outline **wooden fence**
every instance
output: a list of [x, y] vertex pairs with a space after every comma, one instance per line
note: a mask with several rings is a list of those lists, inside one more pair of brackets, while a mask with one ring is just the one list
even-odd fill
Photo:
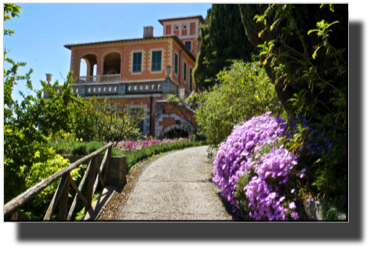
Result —
[[[8, 219], [12, 221], [19, 220], [29, 220], [25, 215], [18, 211], [18, 208], [33, 199], [37, 194], [41, 192], [47, 187], [57, 180], [61, 179], [57, 189], [44, 216], [43, 220], [50, 220], [52, 215], [58, 204], [58, 221], [70, 220], [74, 211], [78, 197], [82, 200], [85, 205], [86, 211], [90, 208], [94, 193], [100, 181], [102, 188], [104, 188], [109, 175], [111, 155], [113, 143], [109, 143], [100, 149], [82, 158], [65, 168], [45, 179], [36, 185], [30, 188], [9, 202], [4, 207], [4, 219]], [[71, 170], [76, 168], [83, 163], [89, 160], [91, 159], [79, 186], [76, 185], [70, 174]], [[69, 194], [69, 188], [70, 184], [76, 192], [76, 193], [68, 214], [67, 213], [67, 209]], [[81, 191], [89, 174], [86, 197]], [[106, 149], [106, 152], [100, 166], [98, 162], [98, 155]], [[105, 169], [104, 180], [102, 174], [104, 167]]]

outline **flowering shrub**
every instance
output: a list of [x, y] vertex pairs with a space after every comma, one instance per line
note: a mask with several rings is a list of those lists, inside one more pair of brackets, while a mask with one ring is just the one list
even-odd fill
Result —
[[296, 221], [299, 217], [296, 208], [294, 189], [296, 181], [304, 177], [306, 168], [296, 172], [296, 167], [299, 156], [291, 153], [281, 144], [285, 134], [285, 127], [281, 118], [277, 119], [271, 116], [271, 111], [265, 114], [251, 119], [239, 126], [234, 127], [231, 134], [226, 141], [221, 144], [214, 162], [214, 176], [213, 180], [221, 191], [221, 195], [231, 203], [234, 211], [246, 218], [252, 218], [256, 220], [289, 220], [289, 216]]
[[149, 147], [155, 145], [167, 144], [172, 143], [182, 142], [186, 141], [190, 141], [190, 138], [167, 139], [165, 138], [161, 140], [154, 138], [148, 138], [150, 139], [140, 140], [135, 140], [137, 141], [131, 140], [126, 140], [122, 141], [117, 144], [116, 148], [118, 148], [123, 152], [131, 152], [136, 151], [140, 149]]

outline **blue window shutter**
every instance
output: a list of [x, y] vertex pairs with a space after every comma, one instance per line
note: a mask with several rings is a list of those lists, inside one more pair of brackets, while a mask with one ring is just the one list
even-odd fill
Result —
[[161, 71], [161, 56], [162, 52], [160, 51], [152, 51], [152, 71]]
[[155, 68], [156, 64], [155, 66], [156, 60], [156, 54], [153, 50], [152, 55], [152, 71], [155, 71]]
[[160, 71], [161, 69], [161, 61], [162, 53], [163, 52], [159, 51], [157, 53], [158, 58], [157, 59], [157, 70]]
[[137, 53], [133, 53], [133, 70], [131, 71], [136, 72], [141, 72], [141, 61], [142, 53], [140, 52], [135, 52]]
[[142, 53], [141, 52], [137, 54], [139, 55], [137, 56], [138, 58], [138, 71], [141, 72], [142, 58]]

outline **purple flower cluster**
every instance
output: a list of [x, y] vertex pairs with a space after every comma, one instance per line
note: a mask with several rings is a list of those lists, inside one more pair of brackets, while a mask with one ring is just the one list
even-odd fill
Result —
[[155, 145], [174, 143], [186, 141], [190, 141], [190, 139], [188, 138], [168, 139], [165, 138], [161, 140], [153, 138], [149, 138], [151, 139], [141, 140], [125, 140], [118, 143], [116, 147], [117, 148], [124, 152], [131, 152], [136, 151], [143, 148], [149, 147]]
[[[289, 209], [294, 220], [298, 219], [298, 214], [293, 210], [297, 207], [294, 202], [288, 203], [286, 199], [287, 194], [288, 200], [294, 191], [280, 195], [279, 187], [287, 183], [290, 177], [301, 176], [295, 169], [299, 156], [294, 155], [282, 146], [276, 147], [278, 140], [284, 133], [284, 128], [281, 124], [283, 120], [272, 117], [270, 112], [268, 112], [262, 116], [254, 117], [239, 126], [235, 126], [230, 136], [220, 146], [214, 162], [214, 176], [213, 180], [221, 191], [221, 195], [231, 203], [235, 210], [238, 210], [239, 206], [242, 202], [235, 197], [237, 182], [241, 177], [248, 174], [252, 176], [248, 184], [243, 188], [245, 195], [249, 202], [248, 205], [249, 211], [245, 212], [238, 212], [247, 215], [256, 220], [287, 220], [285, 214]], [[270, 150], [263, 153], [264, 148]]]

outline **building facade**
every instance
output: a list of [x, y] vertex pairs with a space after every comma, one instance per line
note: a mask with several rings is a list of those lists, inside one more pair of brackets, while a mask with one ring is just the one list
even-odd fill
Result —
[[[199, 44], [195, 39], [198, 33], [198, 26], [204, 21], [201, 15], [175, 18], [162, 19], [158, 20], [163, 26], [163, 35], [155, 37], [153, 33], [153, 26], [143, 27], [143, 38], [127, 39], [75, 44], [68, 44], [63, 46], [71, 50], [71, 62], [70, 66], [75, 82], [73, 86], [73, 92], [85, 99], [95, 97], [102, 99], [106, 98], [111, 101], [132, 104], [137, 107], [141, 105], [146, 111], [146, 117], [142, 126], [143, 133], [158, 136], [168, 133], [174, 129], [182, 129], [185, 124], [190, 124], [191, 130], [196, 125], [193, 116], [194, 112], [190, 109], [185, 107], [179, 111], [167, 106], [165, 97], [169, 94], [174, 94], [183, 98], [187, 97], [196, 89], [192, 74], [199, 49]], [[81, 59], [86, 62], [86, 75], [81, 77]], [[45, 93], [46, 98], [50, 96]]]

